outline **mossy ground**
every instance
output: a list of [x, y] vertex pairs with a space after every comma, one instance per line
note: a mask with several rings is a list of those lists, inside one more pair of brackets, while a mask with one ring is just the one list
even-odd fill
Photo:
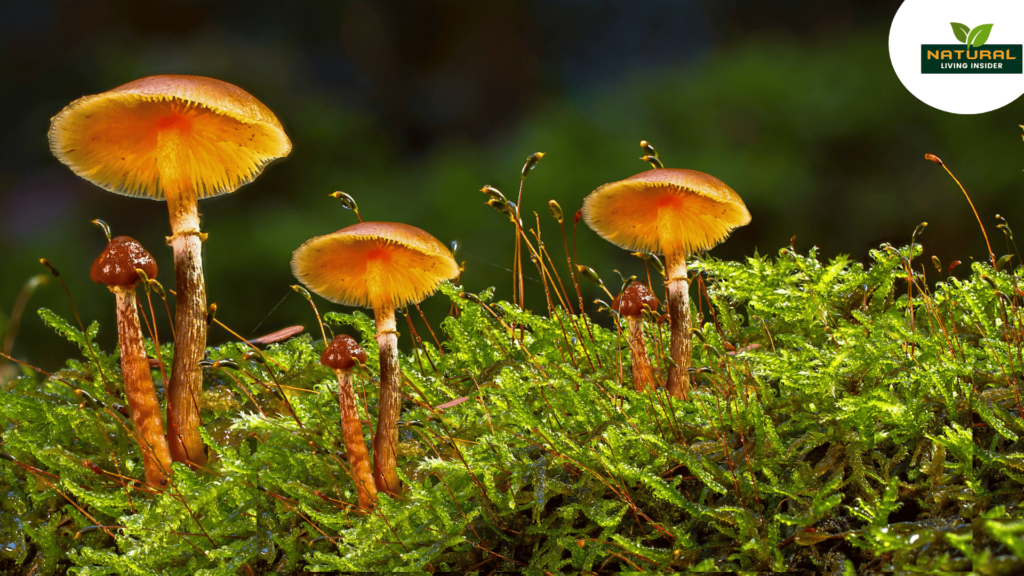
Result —
[[[436, 327], [444, 354], [415, 317], [424, 344], [401, 358], [406, 378], [399, 464], [409, 488], [401, 499], [381, 498], [378, 510], [365, 516], [354, 511], [355, 489], [346, 471], [333, 373], [317, 364], [323, 341], [306, 335], [267, 348], [268, 362], [254, 361], [243, 343], [209, 349], [209, 359], [225, 361], [206, 371], [203, 415], [206, 440], [218, 455], [204, 472], [176, 466], [174, 486], [162, 494], [146, 493], [121, 477], [141, 478], [141, 458], [125, 426], [117, 352], [97, 351], [95, 363], [84, 350], [86, 335], [46, 310], [41, 317], [64, 337], [81, 345], [84, 354], [48, 379], [27, 370], [1, 384], [0, 567], [13, 573], [142, 574], [242, 574], [303, 571], [470, 570], [857, 571], [970, 571], [1004, 575], [1024, 571], [1024, 431], [1018, 387], [1024, 373], [1023, 272], [974, 263], [965, 278], [938, 272], [913, 249], [881, 246], [867, 265], [782, 249], [778, 255], [730, 262], [704, 258], [694, 263], [695, 383], [688, 402], [632, 390], [627, 343], [609, 322], [558, 312], [529, 314], [485, 291], [473, 297], [449, 285], [442, 290], [458, 311]], [[370, 317], [327, 313], [327, 326], [358, 332], [371, 360], [355, 385], [368, 421], [374, 422], [376, 353]], [[666, 369], [667, 324], [646, 323], [655, 367]]]

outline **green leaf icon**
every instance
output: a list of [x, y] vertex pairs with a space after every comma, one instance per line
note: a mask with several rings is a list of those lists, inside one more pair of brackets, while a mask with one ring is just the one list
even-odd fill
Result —
[[983, 24], [972, 29], [968, 35], [967, 42], [969, 46], [976, 48], [980, 47], [985, 44], [989, 37], [993, 24]]
[[958, 41], [967, 43], [968, 36], [970, 29], [969, 27], [961, 23], [951, 22], [951, 24], [954, 33]]

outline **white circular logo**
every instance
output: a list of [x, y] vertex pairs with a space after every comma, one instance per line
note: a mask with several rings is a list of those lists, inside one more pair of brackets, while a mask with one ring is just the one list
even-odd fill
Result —
[[1024, 3], [1017, 0], [905, 0], [894, 18], [889, 34], [889, 50], [893, 68], [903, 84], [916, 98], [937, 109], [958, 114], [978, 114], [998, 109], [1016, 100], [1024, 91]]

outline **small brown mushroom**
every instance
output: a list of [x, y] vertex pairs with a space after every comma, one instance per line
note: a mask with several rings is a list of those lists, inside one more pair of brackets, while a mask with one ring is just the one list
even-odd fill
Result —
[[686, 255], [701, 250], [708, 250], [726, 239], [735, 228], [748, 224], [752, 218], [739, 195], [723, 182], [712, 176], [692, 170], [659, 168], [640, 173], [624, 180], [603, 185], [586, 197], [581, 213], [587, 224], [604, 239], [629, 250], [664, 254], [666, 262], [666, 285], [669, 295], [668, 307], [671, 319], [670, 357], [674, 364], [669, 370], [666, 388], [674, 397], [686, 399], [689, 390], [692, 340]]
[[170, 452], [164, 431], [160, 408], [146, 355], [136, 303], [135, 287], [140, 278], [136, 270], [141, 269], [150, 279], [157, 275], [157, 266], [150, 254], [134, 239], [123, 235], [112, 239], [92, 265], [90, 275], [93, 281], [107, 285], [109, 290], [115, 294], [117, 305], [117, 322], [124, 386], [135, 430], [136, 440], [142, 452], [146, 481], [149, 486], [159, 489], [166, 487], [172, 475]]
[[380, 392], [378, 425], [374, 438], [374, 478], [379, 492], [398, 495], [403, 489], [397, 471], [398, 423], [401, 405], [401, 373], [399, 369], [395, 309], [419, 302], [435, 292], [441, 282], [456, 277], [460, 270], [448, 248], [427, 232], [406, 224], [383, 222], [362, 222], [327, 235], [314, 238], [306, 242], [293, 253], [292, 272], [309, 290], [337, 303], [372, 308], [375, 315], [380, 364]]
[[656, 380], [650, 361], [643, 330], [643, 314], [644, 308], [656, 313], [658, 306], [658, 301], [644, 283], [634, 282], [628, 286], [616, 300], [613, 305], [621, 315], [627, 319], [630, 335], [629, 344], [632, 362], [632, 369], [635, 388], [637, 392], [642, 392], [646, 389], [653, 390], [656, 386]]
[[346, 335], [339, 335], [328, 345], [321, 357], [321, 364], [334, 370], [338, 378], [339, 403], [342, 429], [352, 475], [357, 488], [359, 508], [363, 510], [371, 510], [375, 507], [377, 491], [370, 467], [369, 458], [357, 409], [356, 400], [351, 381], [351, 372], [354, 367], [365, 364], [366, 356], [364, 349], [352, 338]]

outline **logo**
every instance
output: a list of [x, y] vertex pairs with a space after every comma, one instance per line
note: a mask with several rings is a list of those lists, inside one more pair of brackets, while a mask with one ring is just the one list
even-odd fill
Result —
[[1004, 107], [1024, 94], [1024, 4], [1018, 0], [905, 0], [896, 13], [889, 34], [889, 53], [895, 75], [917, 99], [939, 110], [960, 114], [978, 114]]
[[1022, 74], [1022, 56], [1024, 49], [1021, 44], [1006, 44], [992, 45], [982, 49], [988, 40], [993, 28], [993, 24], [981, 24], [973, 29], [962, 23], [950, 22], [954, 35], [962, 44], [925, 44], [921, 46], [921, 73], [929, 74]]

